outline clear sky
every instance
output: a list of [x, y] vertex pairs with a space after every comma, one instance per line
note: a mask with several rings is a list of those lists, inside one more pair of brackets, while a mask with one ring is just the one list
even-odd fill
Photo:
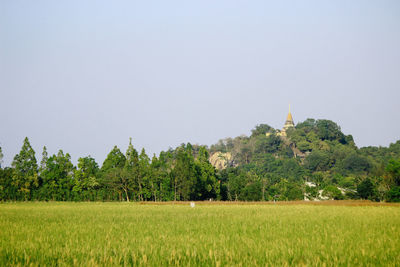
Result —
[[60, 149], [71, 154], [74, 162], [81, 156], [92, 155], [100, 165], [113, 146], [118, 145], [124, 153], [131, 136], [136, 149], [145, 148], [150, 155], [186, 142], [210, 145], [222, 138], [248, 134], [256, 124], [266, 123], [276, 128], [282, 128], [290, 102], [295, 123], [307, 118], [328, 119], [338, 122], [345, 134], [352, 134], [358, 146], [378, 145], [387, 146], [400, 138], [400, 0], [272, 1], [205, 1], [105, 1], [93, 0], [35, 1], [5, 0], [0, 3], [0, 145], [3, 149], [5, 165], [9, 165], [21, 148], [24, 137], [28, 136], [40, 161], [42, 148], [45, 144], [52, 155]]

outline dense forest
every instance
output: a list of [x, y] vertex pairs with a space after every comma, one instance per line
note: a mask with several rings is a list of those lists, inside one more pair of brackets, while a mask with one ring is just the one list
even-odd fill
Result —
[[374, 201], [400, 201], [400, 141], [385, 147], [369, 147], [357, 148], [351, 135], [344, 135], [337, 124], [329, 120], [320, 120], [308, 119], [287, 130], [283, 137], [278, 131], [265, 124], [258, 125], [251, 131], [251, 135], [224, 139], [209, 147], [196, 145], [184, 144], [174, 149], [170, 149], [150, 158], [143, 148], [139, 153], [134, 147], [131, 140], [125, 153], [115, 146], [109, 153], [101, 166], [90, 156], [79, 158], [76, 167], [71, 161], [70, 155], [60, 150], [57, 154], [49, 156], [45, 146], [39, 163], [27, 137], [23, 142], [21, 150], [14, 158], [11, 167], [1, 168], [2, 152], [0, 147], [0, 201], [30, 200], [49, 201], [139, 201], [208, 200], [253, 201], [348, 199], [368, 199]]

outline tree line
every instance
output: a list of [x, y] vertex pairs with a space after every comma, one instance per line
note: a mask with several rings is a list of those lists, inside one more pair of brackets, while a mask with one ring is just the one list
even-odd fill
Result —
[[[307, 119], [287, 131], [287, 136], [279, 136], [275, 129], [265, 124], [258, 125], [252, 130], [251, 135], [224, 139], [209, 148], [188, 143], [161, 153], [150, 158], [143, 148], [139, 153], [134, 147], [131, 139], [124, 154], [116, 145], [109, 153], [101, 166], [90, 156], [79, 158], [76, 167], [71, 161], [70, 155], [60, 150], [57, 154], [49, 155], [45, 146], [39, 163], [28, 139], [24, 140], [20, 152], [14, 157], [11, 167], [2, 168], [1, 161], [3, 155], [0, 146], [0, 201], [27, 201], [31, 200], [48, 201], [171, 201], [204, 200], [256, 201], [318, 199], [369, 199], [375, 201], [400, 201], [400, 141], [385, 147], [371, 147], [357, 148], [351, 135], [344, 135], [337, 124], [328, 120]], [[218, 153], [231, 153], [232, 159], [225, 169], [217, 169], [208, 161], [211, 154]]]
[[168, 201], [217, 199], [219, 195], [219, 185], [214, 167], [208, 161], [208, 151], [204, 146], [198, 148], [196, 159], [193, 154], [193, 147], [189, 144], [180, 147], [173, 151], [161, 152], [159, 157], [154, 156], [150, 159], [143, 148], [140, 153], [133, 147], [131, 140], [124, 154], [116, 145], [107, 156], [100, 168], [97, 162], [90, 156], [79, 158], [76, 167], [71, 161], [71, 156], [61, 150], [56, 154], [49, 156], [46, 147], [43, 148], [42, 157], [39, 165], [35, 156], [35, 152], [31, 146], [29, 141], [26, 137], [20, 152], [14, 158], [11, 168], [0, 169], [0, 200], [79, 201]]

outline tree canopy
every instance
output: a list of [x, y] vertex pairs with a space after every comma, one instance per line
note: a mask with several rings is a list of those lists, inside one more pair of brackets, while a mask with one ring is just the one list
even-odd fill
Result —
[[[29, 139], [25, 138], [20, 152], [15, 156], [11, 167], [1, 166], [3, 154], [0, 146], [0, 200], [113, 201], [171, 201], [202, 200], [259, 201], [317, 199], [355, 199], [360, 198], [381, 201], [400, 201], [400, 140], [387, 147], [371, 147], [357, 148], [351, 135], [345, 135], [337, 124], [329, 120], [307, 119], [286, 131], [286, 136], [266, 124], [259, 124], [252, 130], [250, 136], [243, 135], [233, 138], [222, 139], [209, 147], [187, 143], [149, 157], [144, 148], [137, 150], [130, 138], [125, 154], [115, 145], [100, 166], [92, 156], [79, 157], [76, 167], [72, 162], [70, 155], [61, 150], [51, 156], [44, 145], [39, 166]], [[222, 164], [226, 169], [217, 169], [209, 162], [212, 155], [218, 155], [217, 160], [229, 160], [229, 164]]]

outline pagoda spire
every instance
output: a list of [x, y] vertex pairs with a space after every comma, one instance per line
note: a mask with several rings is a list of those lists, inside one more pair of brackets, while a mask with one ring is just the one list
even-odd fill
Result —
[[291, 112], [290, 103], [289, 106], [289, 113], [288, 113], [286, 121], [284, 126], [284, 130], [286, 130], [291, 127], [294, 127], [294, 123], [293, 118]]
[[[281, 131], [277, 130], [277, 135], [284, 138], [284, 137], [288, 136], [287, 135], [286, 131], [290, 128], [294, 128], [295, 126], [291, 112], [291, 108], [289, 103], [289, 114], [288, 112], [287, 118], [283, 127]], [[270, 133], [266, 133], [266, 134], [268, 137]]]

